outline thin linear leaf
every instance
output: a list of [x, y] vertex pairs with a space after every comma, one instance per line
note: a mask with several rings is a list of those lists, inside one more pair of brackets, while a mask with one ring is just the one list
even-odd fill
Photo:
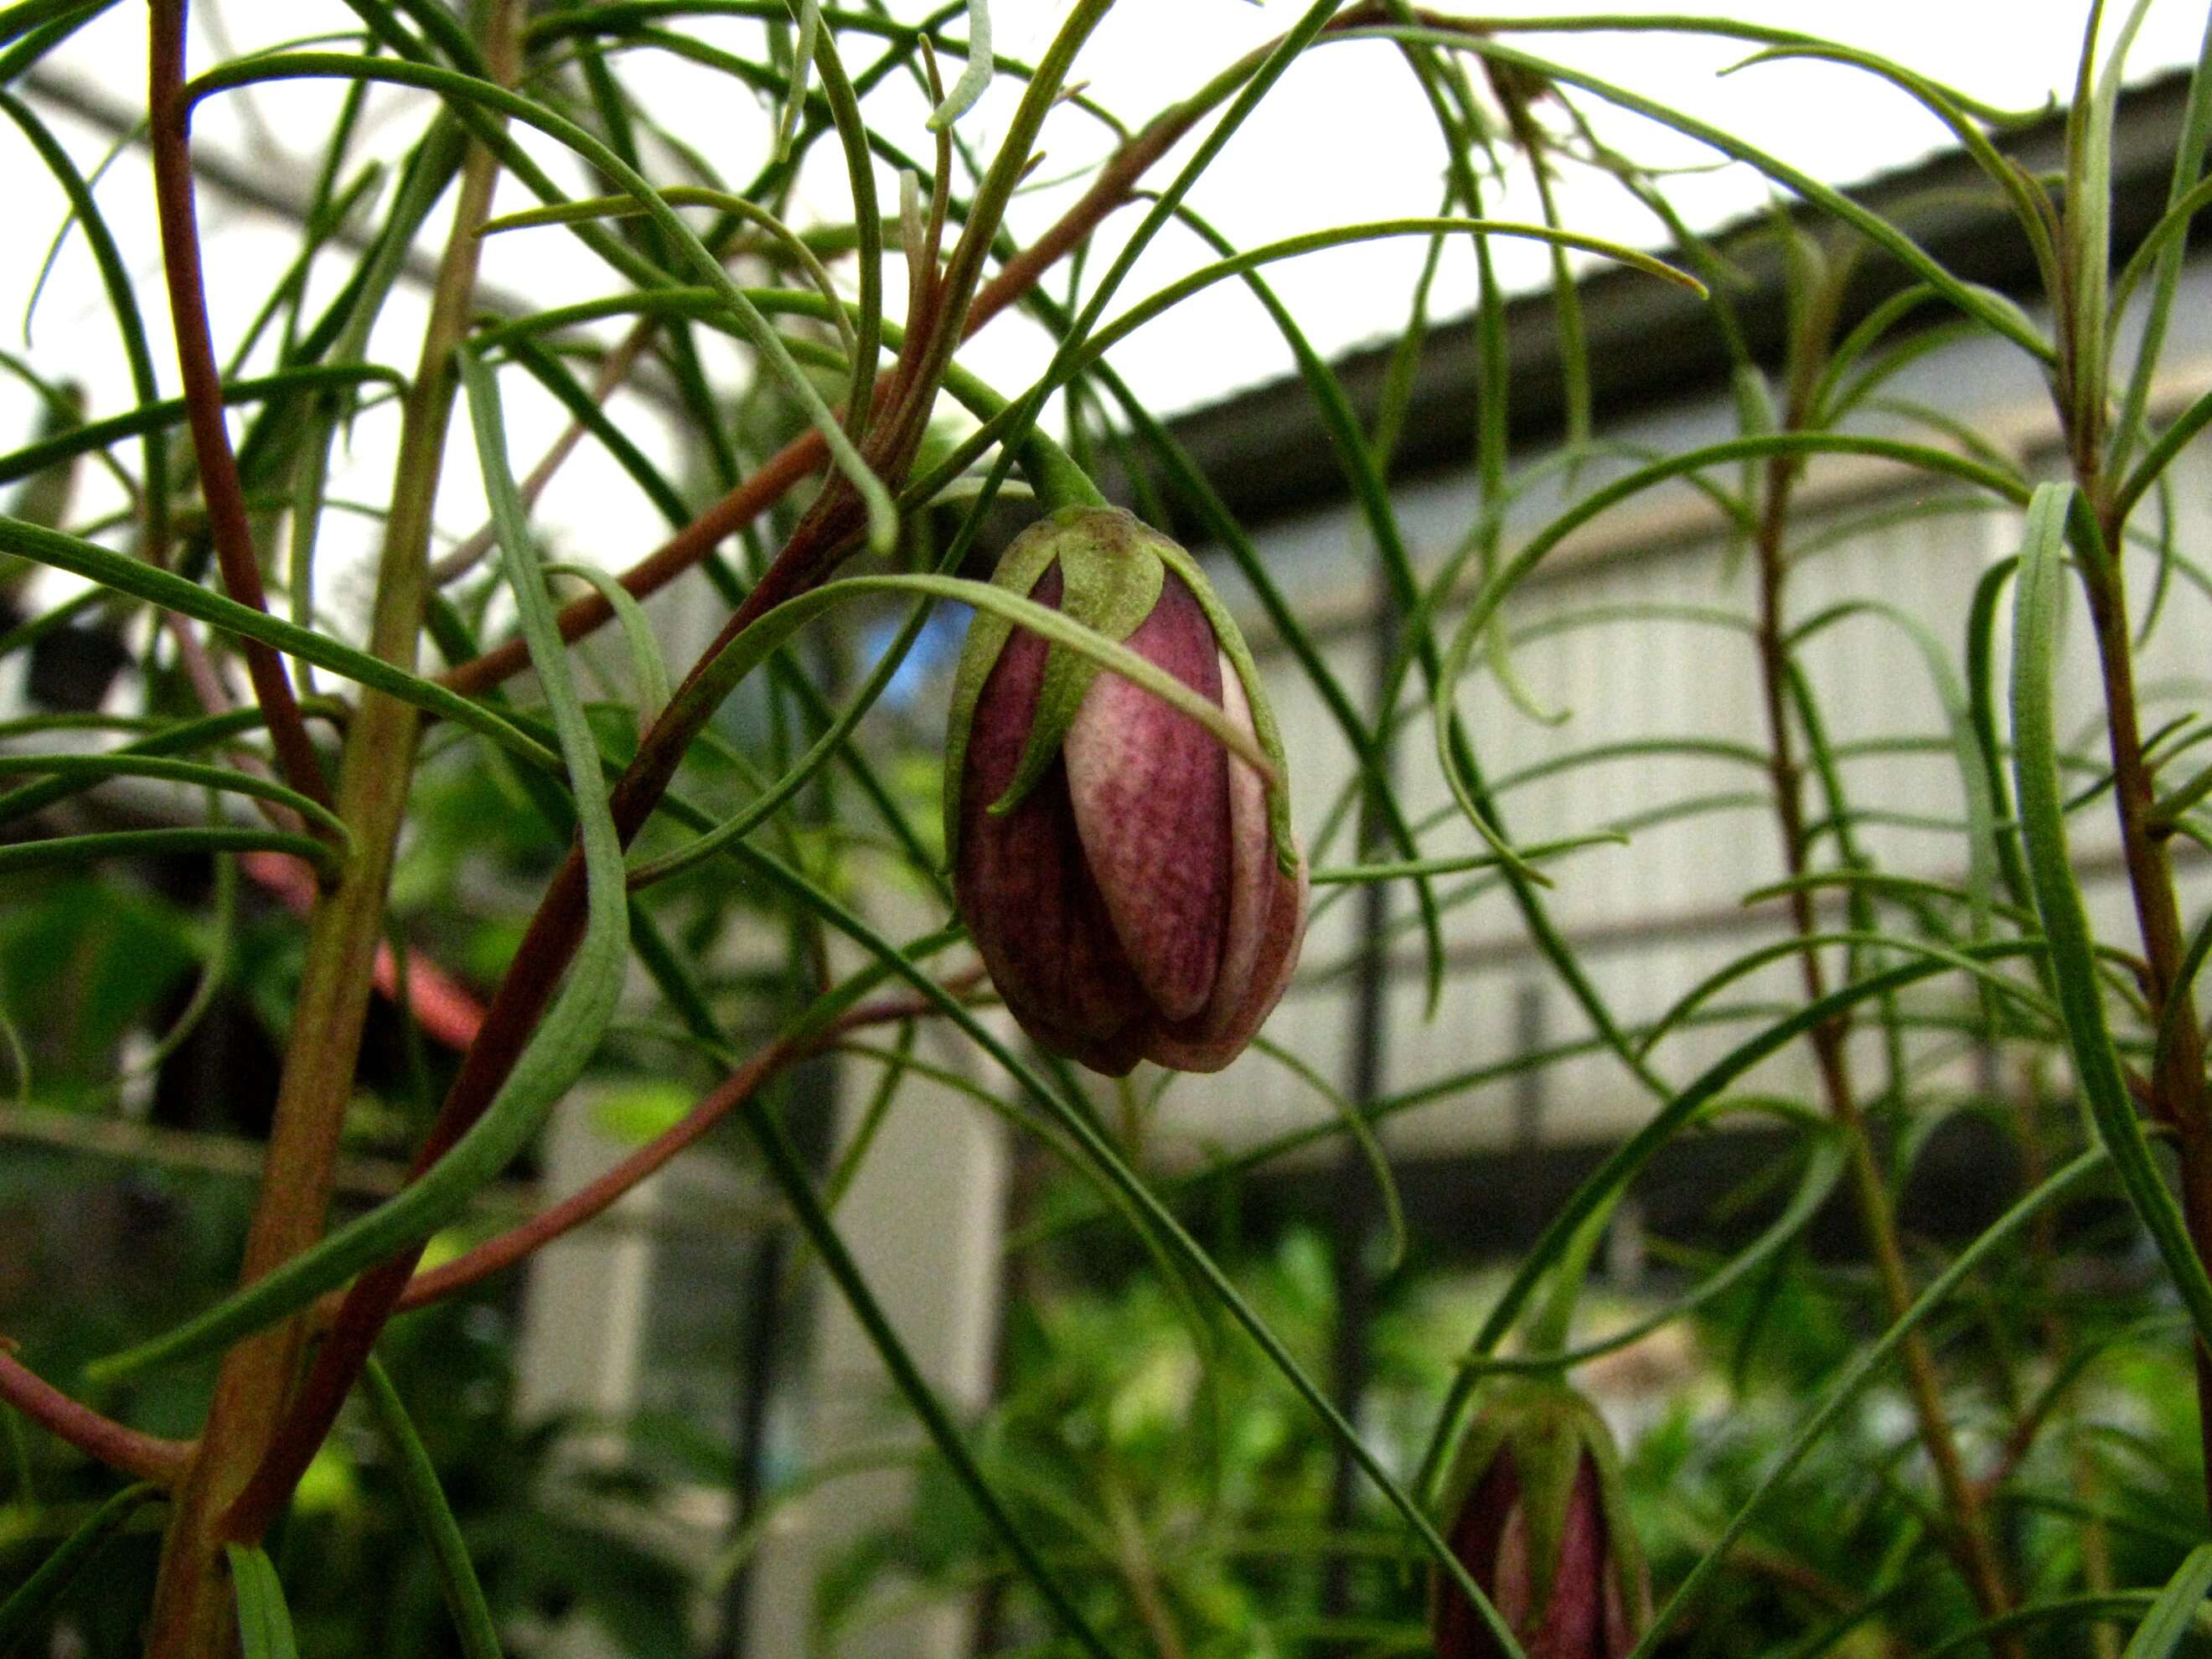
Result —
[[[106, 717], [95, 717], [96, 726], [64, 719], [0, 724], [0, 738], [62, 730], [145, 728], [148, 734], [118, 748], [82, 758], [120, 762], [137, 757], [157, 757], [212, 747], [228, 739], [262, 729], [262, 719], [258, 708], [246, 708], [190, 720], [119, 723]], [[43, 809], [94, 786], [99, 780], [93, 769], [69, 769], [45, 784], [27, 785], [0, 794], [0, 824]], [[308, 716], [331, 719], [343, 714], [343, 707], [331, 698], [303, 698], [301, 712]]]
[[1072, 1105], [1009, 1051], [945, 988], [904, 962], [891, 942], [798, 872], [745, 842], [732, 848], [737, 855], [776, 885], [801, 899], [833, 927], [878, 957], [945, 1015], [1043, 1104], [1081, 1148], [1087, 1161], [1122, 1195], [1166, 1250], [1193, 1273], [1250, 1338], [1409, 1528], [1449, 1578], [1486, 1618], [1506, 1659], [1528, 1659], [1486, 1597], [1451, 1551], [1425, 1510], [1394, 1477], [1216, 1262], [1121, 1157], [1091, 1114]]
[[638, 701], [636, 713], [640, 738], [643, 738], [669, 701], [671, 692], [668, 672], [651, 623], [636, 599], [611, 574], [598, 567], [572, 562], [556, 562], [544, 565], [545, 574], [564, 574], [581, 580], [599, 593], [614, 612], [629, 650]]
[[289, 854], [314, 864], [326, 874], [335, 874], [338, 854], [327, 842], [309, 836], [269, 830], [214, 826], [97, 832], [0, 845], [0, 875], [111, 858], [137, 858], [258, 851]]
[[363, 1380], [369, 1401], [392, 1451], [403, 1502], [431, 1547], [448, 1609], [452, 1613], [465, 1659], [500, 1659], [501, 1650], [495, 1626], [463, 1536], [428, 1455], [397, 1391], [380, 1363], [372, 1354], [366, 1361]]
[[[1539, 1373], [1571, 1368], [1622, 1349], [1710, 1304], [1762, 1267], [1796, 1239], [1836, 1188], [1845, 1167], [1845, 1151], [1831, 1135], [1820, 1136], [1796, 1188], [1785, 1209], [1765, 1231], [1681, 1297], [1620, 1328], [1577, 1348], [1542, 1355], [1515, 1356], [1488, 1355], [1463, 1362], [1479, 1374]], [[1819, 1133], [1825, 1125], [1808, 1125]]]
[[[336, 811], [274, 780], [228, 768], [122, 750], [103, 754], [0, 754], [0, 777], [25, 775], [101, 781], [112, 777], [142, 777], [179, 783], [278, 803], [325, 826], [349, 848], [351, 835]], [[8, 798], [0, 795], [0, 808]]]
[[1408, 1238], [1402, 1203], [1389, 1155], [1356, 1103], [1301, 1057], [1262, 1036], [1255, 1036], [1252, 1046], [1292, 1073], [1328, 1103], [1369, 1168], [1383, 1205], [1387, 1247], [1383, 1272], [1395, 1272], [1406, 1259]]
[[2209, 17], [2191, 76], [2169, 185], [2166, 213], [2140, 245], [2112, 293], [2106, 329], [2117, 329], [2123, 308], [2141, 275], [2140, 263], [2156, 246], [2152, 295], [2144, 319], [2128, 387], [2113, 428], [2112, 451], [2106, 465], [2114, 472], [2124, 468], [2130, 447], [2143, 423], [2177, 291], [2185, 244], [2178, 230], [2208, 199], [2198, 180], [2212, 137], [2212, 15]]
[[474, 104], [535, 128], [576, 152], [628, 191], [734, 314], [754, 347], [822, 437], [830, 453], [866, 507], [871, 548], [886, 552], [896, 536], [897, 519], [891, 498], [775, 331], [718, 259], [642, 176], [586, 131], [538, 103], [491, 82], [426, 64], [314, 53], [286, 53], [220, 65], [196, 79], [186, 90], [192, 103], [215, 93], [266, 81], [297, 78], [368, 79], [422, 88]]
[[2208, 1591], [2212, 1591], [2212, 1544], [2201, 1544], [2189, 1553], [2131, 1638], [2122, 1659], [2167, 1659], [2195, 1623]]
[[130, 1521], [141, 1507], [164, 1496], [160, 1486], [143, 1482], [127, 1487], [107, 1498], [0, 1604], [0, 1659], [9, 1659], [61, 1600], [89, 1565], [100, 1548]]
[[1768, 1468], [1755, 1488], [1658, 1613], [1627, 1659], [1647, 1659], [1673, 1626], [1675, 1618], [1724, 1561], [1761, 1504], [1796, 1469], [1852, 1400], [1914, 1330], [1990, 1256], [2045, 1207], [2068, 1194], [2106, 1165], [2108, 1155], [2097, 1148], [2077, 1157], [2018, 1201], [1929, 1282], [1909, 1309], [1875, 1340], [1859, 1352]]
[[2203, 1340], [2212, 1345], [2212, 1283], [2193, 1247], [2179, 1208], [2154, 1160], [2114, 1053], [2094, 963], [2093, 937], [2070, 862], [2060, 787], [2053, 708], [2053, 669], [2068, 519], [2076, 499], [2071, 484], [2045, 483], [2034, 492], [2022, 546], [2014, 611], [2012, 700], [2014, 775], [2031, 879], [2048, 945], [2055, 993], [2067, 1025], [2074, 1070], [2094, 1121], [2132, 1205], [2156, 1245]]
[[77, 538], [0, 515], [0, 552], [13, 552], [245, 637], [257, 640], [483, 735], [534, 765], [549, 769], [558, 765], [557, 757], [491, 708], [333, 640], [229, 599], [191, 581]]
[[[103, 449], [118, 441], [181, 424], [186, 413], [182, 398], [148, 402], [125, 414], [85, 423], [58, 437], [0, 454], [0, 485], [17, 482], [62, 460]], [[389, 367], [366, 365], [309, 365], [259, 377], [226, 382], [222, 388], [225, 406], [251, 405], [294, 392], [343, 389], [374, 383], [402, 387], [404, 379]]]
[[289, 1609], [276, 1571], [266, 1552], [258, 1545], [226, 1542], [223, 1547], [231, 1570], [236, 1607], [239, 1642], [243, 1659], [297, 1659], [296, 1641]]
[[1760, 172], [1858, 231], [1942, 291], [1952, 303], [2045, 362], [2054, 352], [2016, 305], [1990, 290], [1963, 283], [1896, 227], [1837, 190], [1709, 123], [1571, 67], [1529, 54], [1482, 34], [1437, 28], [1379, 27], [1345, 30], [1330, 38], [1342, 43], [1369, 36], [1421, 42], [1469, 52], [1518, 67], [1544, 79], [1578, 87], [1610, 103], [1673, 129]]
[[[803, 625], [836, 605], [872, 592], [907, 592], [957, 601], [1013, 622], [1124, 677], [1206, 728], [1223, 745], [1276, 787], [1275, 768], [1252, 737], [1230, 721], [1218, 705], [1124, 646], [1045, 605], [987, 582], [920, 574], [848, 578], [830, 582], [776, 606], [732, 641], [710, 666], [696, 674], [681, 697], [716, 703]], [[772, 795], [674, 852], [639, 865], [629, 878], [636, 885], [648, 885], [708, 858], [750, 832], [781, 799]]]
[[[1827, 1020], [1937, 974], [1956, 970], [1949, 962], [1929, 958], [1887, 968], [1796, 1006], [1727, 1054], [1677, 1093], [1575, 1189], [1529, 1249], [1469, 1346], [1468, 1357], [1474, 1359], [1492, 1353], [1514, 1325], [1535, 1288], [1590, 1213], [1615, 1197], [1656, 1153], [1743, 1073]], [[1451, 1386], [1416, 1480], [1417, 1490], [1431, 1491], [1458, 1435], [1459, 1422], [1475, 1385], [1472, 1375], [1463, 1370]], [[1985, 962], [2024, 955], [2036, 948], [2020, 941], [1994, 941], [1968, 947], [1960, 953]]]

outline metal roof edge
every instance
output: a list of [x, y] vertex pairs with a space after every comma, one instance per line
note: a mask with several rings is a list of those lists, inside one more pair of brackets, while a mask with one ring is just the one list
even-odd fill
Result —
[[[1732, 368], [1723, 336], [1705, 303], [1689, 292], [1623, 267], [1607, 266], [1579, 282], [1594, 406], [1607, 422], [1711, 396], [1725, 388]], [[1342, 471], [1303, 380], [1294, 374], [1175, 417], [1166, 424], [1242, 524], [1255, 527], [1342, 499], [1348, 493]], [[1867, 180], [1844, 193], [1897, 224], [1954, 274], [2032, 304], [2042, 297], [2033, 252], [1992, 184], [1961, 148]], [[1471, 465], [1477, 419], [1477, 320], [1471, 315], [1431, 327], [1420, 357], [1391, 476], [1400, 482]], [[2112, 246], [2121, 260], [2164, 214], [2190, 76], [2176, 70], [2124, 93], [2113, 131]], [[1557, 439], [1564, 430], [1565, 399], [1550, 292], [1519, 296], [1506, 306], [1510, 447], [1524, 453]], [[1750, 279], [1735, 299], [1747, 347], [1762, 367], [1780, 362], [1787, 311], [1770, 213], [1764, 209], [1717, 230], [1706, 240]], [[1839, 335], [1910, 281], [1897, 262], [1871, 249], [1858, 262], [1837, 324]], [[1362, 421], [1372, 422], [1393, 346], [1388, 342], [1352, 351], [1333, 365]], [[2061, 168], [2066, 112], [2060, 108], [2031, 125], [1993, 137], [2032, 173]], [[1820, 221], [1819, 210], [1801, 203], [1790, 210], [1802, 224]], [[1107, 479], [1109, 494], [1125, 498], [1127, 477]], [[1948, 319], [1931, 310], [1919, 325]], [[1176, 528], [1196, 538], [1197, 526], [1185, 522]]]

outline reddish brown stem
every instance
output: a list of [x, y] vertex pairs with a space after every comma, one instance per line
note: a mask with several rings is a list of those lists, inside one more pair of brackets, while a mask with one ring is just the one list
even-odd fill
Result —
[[42, 1379], [12, 1357], [0, 1340], [0, 1401], [46, 1427], [58, 1437], [121, 1473], [167, 1485], [179, 1479], [189, 1464], [194, 1449], [191, 1443], [160, 1438], [129, 1428], [80, 1403]]
[[[2156, 779], [2144, 753], [2135, 685], [2130, 630], [2118, 554], [2114, 550], [2083, 563], [2083, 582], [2094, 625], [2104, 687], [2116, 813], [2148, 970], [2147, 993], [2154, 1013], [2161, 1018], [2173, 997], [2191, 994], [2179, 981], [2186, 945], [2166, 842], [2155, 826]], [[2212, 1110], [2209, 1110], [2204, 1082], [2205, 1053], [2194, 1012], [2178, 1019], [2152, 1082], [2154, 1115], [2177, 1131], [2181, 1202], [2191, 1241], [2200, 1258], [2212, 1262]], [[2212, 1510], [2212, 1358], [2201, 1340], [2192, 1343], [2209, 1512]], [[2100, 509], [2097, 530], [2106, 550], [2122, 549], [2124, 525]], [[2100, 482], [2093, 468], [2081, 471], [2084, 489]]]
[[[538, 1249], [599, 1216], [696, 1141], [787, 1066], [831, 1048], [843, 1033], [867, 1025], [915, 1018], [934, 1012], [934, 1005], [915, 997], [853, 1009], [804, 1045], [780, 1039], [756, 1054], [673, 1126], [580, 1188], [519, 1225], [438, 1267], [411, 1277], [395, 1307], [405, 1312], [442, 1299], [523, 1261]], [[975, 977], [972, 974], [947, 983], [950, 989]]]
[[779, 1041], [759, 1051], [675, 1125], [582, 1188], [523, 1223], [439, 1267], [411, 1276], [395, 1305], [395, 1311], [406, 1311], [447, 1297], [520, 1261], [544, 1245], [599, 1215], [704, 1134], [802, 1053], [789, 1043]]
[[[1145, 171], [1189, 130], [1208, 106], [1189, 105], [1169, 111], [1133, 137], [1107, 163], [1085, 194], [1038, 240], [1009, 258], [996, 276], [979, 288], [963, 323], [965, 339], [1028, 293], [1046, 271], [1128, 199]], [[820, 434], [811, 429], [797, 437], [686, 527], [618, 577], [622, 586], [639, 599], [655, 592], [702, 562], [716, 544], [774, 506], [789, 490], [824, 465], [828, 453]], [[471, 696], [491, 689], [528, 667], [526, 647], [516, 638], [439, 677], [448, 688]], [[562, 638], [572, 642], [611, 621], [613, 610], [595, 591], [570, 602], [558, 614]], [[878, 384], [878, 404], [889, 398], [896, 380]]]
[[[1790, 672], [1784, 595], [1787, 568], [1785, 542], [1796, 463], [1781, 457], [1769, 463], [1757, 538], [1759, 611], [1757, 638], [1778, 822], [1786, 870], [1793, 880], [1808, 869], [1802, 784], [1785, 696]], [[2012, 1594], [1990, 1532], [1979, 1489], [1966, 1474], [1932, 1352], [1916, 1329], [1901, 1342], [1899, 1354], [1922, 1443], [1929, 1456], [1949, 1523], [1944, 1540], [1984, 1618], [2001, 1619], [2013, 1609]], [[1808, 1036], [1829, 1114], [1844, 1134], [1854, 1197], [1884, 1302], [1893, 1317], [1903, 1317], [1915, 1298], [1897, 1233], [1891, 1200], [1849, 1073], [1849, 1022], [1840, 1016], [1814, 1025]], [[1826, 975], [1815, 945], [1817, 920], [1810, 890], [1799, 885], [1790, 897], [1795, 930], [1808, 941], [1799, 959], [1806, 1000], [1816, 1003], [1826, 994]], [[1803, 392], [1812, 354], [1804, 353], [1795, 373], [1787, 426], [1794, 430], [1804, 422]], [[1996, 1638], [1993, 1649], [2002, 1659], [2020, 1659], [2019, 1638], [2008, 1634]]]
[[[547, 890], [415, 1164], [418, 1172], [443, 1155], [486, 1110], [542, 1017], [582, 937], [586, 888], [580, 848], [574, 844]], [[832, 489], [815, 502], [780, 554], [693, 667], [614, 788], [608, 805], [618, 836], [626, 847], [653, 811], [712, 706], [685, 695], [736, 635], [776, 605], [810, 586], [858, 544], [860, 515], [851, 490]], [[254, 1536], [273, 1517], [328, 1432], [382, 1328], [398, 1305], [422, 1253], [418, 1244], [366, 1273], [348, 1291], [331, 1331], [225, 1524], [233, 1535]], [[721, 537], [757, 514], [819, 464], [821, 441], [811, 434], [796, 441], [699, 520], [622, 580], [632, 592], [649, 591], [701, 559]], [[1135, 153], [1127, 165], [1087, 195], [1047, 240], [1058, 257], [1123, 199], [1142, 164], [1157, 156], [1212, 105], [1205, 94], [1159, 118], [1126, 148]], [[963, 311], [957, 294], [948, 298], [947, 313], [963, 317], [963, 337], [1027, 290], [1045, 266], [1031, 263], [975, 291]], [[896, 484], [920, 435], [920, 422], [885, 420], [873, 434], [869, 458]], [[451, 671], [445, 682], [464, 692], [485, 689], [527, 664], [526, 650], [514, 645], [494, 668], [492, 653]], [[945, 343], [910, 331], [904, 348], [914, 362], [930, 362]], [[586, 631], [563, 613], [563, 638]], [[638, 580], [647, 565], [658, 580]], [[569, 608], [580, 617], [592, 600]]]
[[[486, 1110], [533, 1032], [582, 937], [586, 884], [580, 849], [573, 843], [532, 920], [412, 1167], [417, 1176], [449, 1150]], [[225, 1520], [234, 1535], [255, 1536], [272, 1520], [325, 1438], [420, 1260], [422, 1246], [417, 1243], [364, 1273], [348, 1291], [335, 1323], [260, 1462]], [[619, 838], [626, 847], [656, 806], [707, 712], [689, 708], [681, 687], [614, 789], [608, 804]], [[836, 550], [794, 537], [686, 678], [685, 689], [714, 661], [724, 642], [805, 586]]]
[[[221, 385], [207, 312], [189, 141], [190, 109], [183, 94], [188, 0], [150, 0], [149, 125], [154, 177], [164, 268], [190, 428], [198, 462], [208, 523], [226, 589], [234, 600], [265, 612], [266, 599], [244, 495], [224, 422]], [[325, 805], [332, 798], [283, 661], [272, 647], [247, 640], [240, 647], [286, 782]]]
[[[811, 430], [793, 441], [691, 524], [620, 576], [621, 586], [639, 599], [651, 594], [702, 562], [717, 544], [775, 505], [789, 489], [823, 465], [828, 453], [820, 434]], [[517, 638], [440, 676], [441, 683], [465, 695], [476, 695], [493, 688], [528, 667], [527, 647]], [[572, 642], [599, 628], [613, 616], [612, 607], [595, 591], [563, 606], [558, 618], [562, 638]]]

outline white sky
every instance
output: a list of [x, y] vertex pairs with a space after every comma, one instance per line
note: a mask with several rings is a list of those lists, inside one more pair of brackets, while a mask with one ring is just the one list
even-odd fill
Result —
[[[1443, 155], [1422, 98], [1395, 49], [1372, 41], [1330, 45], [1307, 54], [1223, 154], [1190, 201], [1244, 246], [1335, 224], [1436, 211]], [[1830, 64], [1782, 62], [1719, 76], [1751, 50], [1742, 43], [1632, 34], [1526, 36], [1526, 46], [1695, 112], [1819, 176], [1844, 184], [1906, 164], [1944, 143], [1943, 130], [1903, 95], [1863, 73]], [[2070, 85], [2085, 4], [2076, 0], [1869, 0], [1821, 5], [1714, 0], [1708, 12], [1829, 32], [2005, 106], [2032, 106]], [[1091, 94], [1135, 125], [1296, 19], [1292, 0], [1121, 0], [1080, 60]], [[1118, 347], [1113, 362], [1155, 408], [1188, 408], [1289, 371], [1289, 353], [1243, 286], [1231, 283], [1181, 307]], [[1389, 336], [1401, 326], [1424, 246], [1410, 238], [1273, 265], [1269, 278], [1324, 354]], [[82, 237], [72, 237], [55, 270], [27, 355], [42, 372], [86, 382], [97, 413], [128, 405], [128, 380]], [[202, 106], [199, 143], [304, 190], [317, 165], [313, 143], [341, 90], [336, 82], [291, 84]], [[736, 180], [757, 166], [773, 114], [696, 66], [635, 54], [624, 64], [656, 112]], [[619, 568], [658, 539], [659, 526], [611, 465], [585, 453], [546, 500], [543, 513], [573, 552]], [[0, 252], [0, 343], [16, 349], [31, 281], [64, 201], [10, 129], [0, 127], [0, 219], [15, 232]], [[225, 356], [293, 248], [292, 234], [203, 198], [218, 353]], [[536, 230], [495, 239], [484, 264], [487, 279], [556, 302], [610, 292], [622, 284], [562, 230]], [[164, 386], [175, 386], [143, 158], [132, 150], [109, 169], [98, 195], [142, 287]], [[55, 67], [134, 104], [143, 98], [144, 8], [122, 4], [82, 33], [56, 59]], [[200, 0], [195, 16], [228, 24], [228, 52], [356, 23], [338, 0], [257, 5]], [[1568, 176], [1563, 211], [1573, 228], [1651, 246], [1665, 240], [1656, 223], [1607, 184]], [[1708, 226], [1750, 211], [1771, 194], [1763, 179], [1741, 166], [1674, 179], [1672, 196], [1691, 222]], [[2129, 60], [2131, 80], [2191, 60], [2205, 22], [2203, 5], [2156, 0]], [[1043, 341], [1021, 319], [997, 322], [963, 353], [966, 364], [1011, 394], [1042, 365]], [[1646, 161], [1688, 166], [1711, 159], [1693, 143], [1583, 99], [1609, 139]], [[1060, 0], [993, 0], [999, 50], [1034, 61], [1066, 9]], [[389, 423], [365, 419], [334, 493], [380, 501], [388, 492]], [[1103, 155], [1108, 137], [1081, 112], [1063, 107], [1047, 127], [1042, 178], [1062, 175]], [[1171, 228], [1136, 267], [1115, 309], [1211, 257], [1187, 234]], [[395, 156], [419, 129], [425, 94], [380, 92], [362, 153]], [[849, 201], [835, 145], [823, 144], [804, 178], [799, 217], [849, 218]], [[524, 469], [562, 423], [550, 407], [519, 386], [509, 404], [516, 466]], [[402, 294], [372, 344], [375, 356], [411, 372], [420, 333], [420, 296]], [[926, 148], [920, 94], [901, 82], [871, 100], [878, 125], [917, 153]], [[1004, 82], [960, 124], [963, 136], [988, 152], [1018, 93]], [[1472, 258], [1462, 246], [1448, 255], [1431, 314], [1463, 313], [1472, 300]], [[1079, 179], [1024, 196], [1014, 216], [1018, 238], [1041, 228], [1083, 188]], [[465, 534], [482, 514], [472, 462], [464, 458], [441, 521]], [[1540, 284], [1547, 257], [1535, 245], [1498, 244], [1496, 255], [1510, 285]], [[107, 140], [49, 108], [42, 112], [88, 173], [108, 150]], [[27, 428], [32, 403], [13, 380], [0, 380], [0, 446]], [[724, 19], [700, 21], [697, 33], [734, 46], [758, 39], [757, 26]], [[1091, 274], [1139, 216], [1127, 210], [1107, 227]], [[1511, 193], [1492, 206], [1498, 216], [1534, 218], [1534, 203]], [[641, 410], [639, 439], [664, 457], [673, 444]], [[195, 68], [220, 55], [204, 32], [194, 43]], [[549, 144], [532, 143], [566, 180], [576, 176]], [[1525, 0], [1503, 0], [1488, 15], [1532, 14]], [[853, 36], [847, 62], [865, 64], [873, 49]], [[318, 270], [316, 293], [335, 288], [338, 267]], [[1614, 0], [1622, 10], [1655, 11], [1649, 0]], [[510, 182], [499, 207], [528, 204]], [[1188, 145], [1151, 176], [1164, 184]], [[921, 15], [924, 4], [896, 0], [901, 16]]]

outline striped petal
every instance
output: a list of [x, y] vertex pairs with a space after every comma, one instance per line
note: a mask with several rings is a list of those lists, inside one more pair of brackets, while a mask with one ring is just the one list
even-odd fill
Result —
[[[1170, 1021], [1188, 1018], [1206, 1007], [1218, 979], [1229, 905], [1231, 858], [1229, 757], [1217, 739], [1196, 722], [1116, 674], [1103, 672], [1090, 686], [1061, 752], [1083, 848], [1124, 954], [1159, 1018]], [[1124, 642], [1132, 649], [1217, 702], [1224, 694], [1220, 659], [1211, 626], [1188, 586], [1170, 571], [1153, 610]]]
[[[1264, 781], [1249, 766], [1231, 757], [1228, 764], [1231, 870], [1226, 932], [1216, 988], [1206, 1005], [1194, 1018], [1156, 1030], [1146, 1048], [1146, 1057], [1182, 1071], [1212, 1072], [1224, 1068], [1243, 1051], [1279, 1001], [1295, 969], [1305, 919], [1307, 888], [1303, 859], [1295, 877], [1284, 875], [1277, 860]], [[1248, 731], [1253, 727], [1249, 707], [1237, 677], [1224, 657], [1219, 665], [1224, 714]]]
[[[1125, 1073], [1135, 1063], [1151, 1012], [1120, 942], [1078, 832], [1064, 767], [1057, 763], [1021, 805], [1002, 816], [987, 811], [1015, 775], [1035, 714], [1047, 653], [1044, 641], [1025, 630], [1016, 630], [987, 678], [971, 723], [961, 787], [956, 898], [990, 976], [1018, 1023], [1041, 1045], [1111, 1074]], [[1060, 590], [1057, 569], [1048, 569], [1032, 593], [1040, 603], [1056, 605]]]

